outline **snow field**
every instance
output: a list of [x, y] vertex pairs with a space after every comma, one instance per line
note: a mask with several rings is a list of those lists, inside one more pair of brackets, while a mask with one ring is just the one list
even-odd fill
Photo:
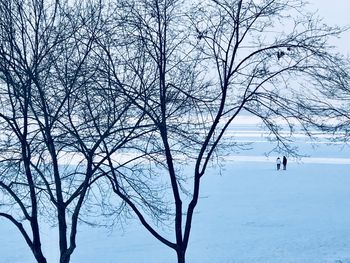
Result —
[[[216, 169], [210, 169], [202, 184], [201, 196], [194, 219], [192, 233], [187, 258], [189, 263], [249, 263], [253, 262], [280, 263], [350, 263], [350, 212], [349, 208], [350, 198], [350, 182], [349, 165], [339, 164], [298, 163], [290, 161], [286, 170], [275, 171], [275, 163], [228, 161], [221, 173]], [[95, 262], [110, 263], [118, 262], [129, 263], [176, 263], [175, 253], [150, 236], [136, 220], [132, 220], [121, 232], [120, 228], [110, 232], [102, 228], [92, 228], [81, 225], [78, 236], [78, 246], [72, 258], [72, 262], [91, 263]], [[2, 219], [0, 226], [0, 247], [1, 255], [0, 262], [9, 262], [30, 263], [34, 261], [23, 240], [11, 225]], [[55, 244], [56, 236], [53, 229], [46, 228], [45, 249], [49, 262], [58, 262]]]
[[[202, 181], [199, 204], [196, 209], [187, 255], [187, 263], [350, 263], [350, 148], [337, 144], [329, 144], [323, 137], [316, 146], [305, 142], [306, 138], [300, 138], [295, 144], [301, 152], [310, 156], [299, 160], [289, 158], [286, 171], [276, 171], [275, 162], [276, 156], [265, 157], [264, 153], [273, 147], [272, 143], [254, 133], [253, 138], [238, 137], [253, 143], [250, 150], [230, 153], [220, 160], [223, 170], [216, 167], [209, 168]], [[113, 232], [103, 228], [93, 228], [81, 224], [78, 229], [77, 247], [72, 257], [71, 263], [176, 263], [176, 253], [159, 242], [144, 229], [137, 220], [133, 219], [121, 228], [115, 228]], [[0, 218], [0, 263], [35, 263], [34, 258], [17, 230], [5, 219]], [[59, 262], [58, 258], [56, 229], [43, 225], [43, 242], [44, 251], [49, 263]], [[255, 132], [253, 125], [244, 128], [248, 135]], [[163, 232], [172, 235], [172, 229], [164, 227]]]

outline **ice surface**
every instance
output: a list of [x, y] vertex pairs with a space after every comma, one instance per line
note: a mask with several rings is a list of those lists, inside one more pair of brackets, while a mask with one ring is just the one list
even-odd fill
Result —
[[[311, 157], [300, 160], [290, 159], [286, 171], [275, 169], [275, 155], [267, 159], [262, 153], [269, 143], [260, 143], [251, 150], [240, 154], [235, 153], [225, 158], [224, 167], [221, 172], [216, 168], [210, 168], [203, 179], [200, 200], [195, 214], [187, 258], [188, 263], [350, 263], [350, 150], [345, 147], [341, 148], [323, 143], [320, 147], [312, 148], [307, 144], [300, 143], [301, 147]], [[175, 253], [156, 240], [134, 219], [123, 230], [117, 229], [111, 233], [102, 228], [91, 228], [85, 225], [79, 228], [77, 248], [72, 258], [72, 263], [118, 263], [176, 263]], [[13, 225], [0, 218], [0, 262], [27, 263], [34, 262], [32, 255]], [[55, 229], [46, 228], [43, 243], [49, 263], [58, 262]]]

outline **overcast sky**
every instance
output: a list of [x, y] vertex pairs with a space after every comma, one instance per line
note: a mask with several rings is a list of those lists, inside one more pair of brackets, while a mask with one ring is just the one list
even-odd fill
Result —
[[[318, 10], [321, 17], [324, 17], [325, 21], [328, 25], [350, 26], [350, 0], [307, 0], [310, 4], [308, 7], [309, 10]], [[340, 51], [348, 53], [350, 56], [350, 32], [347, 32], [342, 35], [341, 39], [335, 42], [338, 47]]]

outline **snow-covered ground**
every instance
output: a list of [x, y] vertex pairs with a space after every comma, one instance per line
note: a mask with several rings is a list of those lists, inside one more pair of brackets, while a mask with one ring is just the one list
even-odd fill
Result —
[[[257, 143], [252, 145], [253, 149], [239, 154], [235, 153], [227, 157], [221, 172], [215, 168], [210, 168], [203, 180], [200, 199], [195, 215], [187, 257], [188, 263], [346, 263], [350, 262], [350, 150], [346, 147], [321, 143], [315, 149], [305, 142], [299, 141], [300, 150], [311, 156], [300, 160], [290, 159], [286, 171], [275, 169], [275, 155], [268, 158], [263, 155], [263, 151], [269, 147], [269, 143], [256, 136]], [[80, 227], [77, 248], [72, 259], [72, 263], [117, 263], [176, 263], [175, 253], [156, 240], [138, 224], [137, 220], [132, 220], [121, 230], [116, 228], [112, 233], [102, 228]], [[34, 262], [32, 255], [19, 234], [12, 225], [3, 219], [0, 219], [0, 262], [27, 263]], [[50, 263], [58, 262], [55, 248], [57, 239], [52, 230], [47, 229], [47, 234], [43, 241], [46, 255]]]

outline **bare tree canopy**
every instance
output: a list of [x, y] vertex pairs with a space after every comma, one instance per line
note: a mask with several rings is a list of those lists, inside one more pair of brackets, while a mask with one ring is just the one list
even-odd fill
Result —
[[[294, 152], [289, 143], [296, 122], [308, 135], [310, 125], [325, 126], [319, 120], [330, 116], [350, 118], [345, 112], [338, 109], [340, 94], [347, 94], [349, 75], [343, 56], [334, 53], [328, 43], [329, 38], [336, 37], [346, 29], [326, 26], [315, 14], [305, 13], [303, 0], [209, 0], [204, 2], [180, 0], [83, 0], [79, 1], [39, 0], [0, 1], [0, 186], [1, 194], [0, 215], [14, 223], [23, 236], [38, 262], [47, 262], [41, 247], [40, 221], [50, 218], [57, 227], [59, 235], [60, 263], [68, 263], [76, 247], [78, 221], [91, 213], [90, 205], [118, 213], [118, 205], [130, 209], [153, 236], [176, 252], [178, 263], [184, 263], [189, 241], [194, 213], [199, 197], [201, 180], [211, 162], [221, 151], [240, 145], [223, 143], [223, 135], [240, 114], [251, 114], [259, 117], [276, 141], [276, 148]], [[173, 237], [165, 236], [152, 220], [168, 220], [173, 216]]]
[[[77, 225], [90, 208], [83, 205], [99, 191], [89, 186], [105, 173], [103, 167], [120, 151], [130, 146], [128, 142], [151, 130], [142, 124], [144, 114], [136, 115], [133, 109], [135, 107], [127, 98], [119, 96], [118, 90], [111, 88], [105, 73], [99, 66], [104, 61], [99, 42], [105, 39], [107, 20], [106, 7], [100, 2], [87, 1], [65, 3], [60, 1], [17, 0], [0, 2], [0, 132], [0, 184], [1, 194], [0, 215], [11, 221], [19, 230], [32, 251], [37, 262], [47, 262], [41, 247], [41, 222], [48, 222], [58, 227], [60, 262], [69, 262], [76, 245]], [[134, 178], [128, 181], [124, 186], [134, 187], [135, 191], [143, 188]], [[145, 192], [143, 201], [148, 198]]]
[[[152, 136], [147, 135], [148, 142], [141, 151], [147, 153], [148, 157], [145, 161], [153, 164], [155, 169], [143, 172], [167, 174], [174, 210], [174, 241], [163, 236], [142, 216], [142, 211], [117, 190], [115, 192], [129, 204], [146, 228], [159, 240], [177, 252], [178, 263], [185, 262], [185, 255], [188, 244], [194, 211], [198, 201], [201, 180], [210, 162], [220, 148], [225, 132], [238, 115], [249, 113], [259, 117], [277, 141], [277, 147], [289, 151], [294, 151], [288, 144], [289, 136], [284, 134], [293, 134], [295, 122], [307, 132], [310, 122], [310, 116], [302, 106], [311, 102], [307, 99], [316, 88], [315, 83], [321, 82], [325, 85], [333, 85], [336, 81], [337, 75], [342, 69], [342, 57], [332, 52], [327, 40], [338, 35], [346, 29], [326, 26], [316, 15], [306, 13], [303, 9], [305, 3], [301, 1], [266, 0], [262, 1], [226, 1], [216, 0], [196, 3], [192, 1], [156, 1], [116, 1], [115, 24], [119, 24], [118, 33], [111, 35], [112, 45], [104, 48], [110, 63], [112, 86], [123, 86], [123, 95], [130, 99], [137, 108], [144, 112], [150, 124], [156, 128]], [[183, 172], [185, 161], [192, 170]], [[116, 190], [119, 182], [110, 177]], [[286, 132], [286, 126], [289, 133], [281, 133], [282, 127]], [[317, 101], [322, 101], [326, 97], [319, 97]]]

